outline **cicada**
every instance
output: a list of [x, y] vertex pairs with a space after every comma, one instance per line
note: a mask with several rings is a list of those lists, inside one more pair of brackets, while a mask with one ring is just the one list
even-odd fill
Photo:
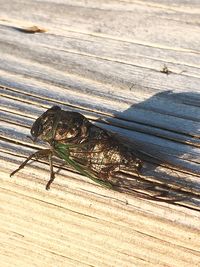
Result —
[[122, 192], [136, 192], [146, 190], [153, 194], [152, 198], [159, 199], [166, 193], [167, 189], [166, 187], [161, 188], [159, 185], [147, 180], [146, 180], [139, 176], [143, 167], [143, 162], [137, 155], [134, 150], [120, 142], [116, 136], [106, 130], [99, 127], [90, 122], [85, 116], [77, 112], [65, 111], [57, 106], [53, 106], [41, 115], [33, 124], [31, 130], [31, 134], [34, 142], [39, 138], [48, 143], [50, 148], [46, 149], [40, 150], [29, 156], [16, 170], [11, 173], [11, 177], [13, 175], [25, 166], [31, 158], [38, 159], [48, 156], [50, 165], [50, 179], [46, 186], [47, 191], [49, 189], [51, 184], [55, 177], [55, 174], [53, 168], [52, 157], [55, 156], [63, 160], [67, 164], [71, 166], [78, 172], [105, 187]]

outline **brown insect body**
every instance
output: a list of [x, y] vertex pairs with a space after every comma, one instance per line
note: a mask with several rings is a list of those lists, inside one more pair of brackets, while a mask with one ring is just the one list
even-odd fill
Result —
[[42, 126], [42, 130], [40, 136], [43, 140], [49, 142], [52, 146], [54, 142], [65, 144], [70, 144], [69, 153], [70, 157], [74, 160], [87, 168], [97, 175], [100, 180], [108, 181], [114, 184], [115, 183], [116, 173], [122, 171], [129, 171], [138, 174], [142, 166], [142, 161], [134, 155], [132, 151], [118, 141], [115, 136], [89, 122], [81, 113], [65, 111], [55, 107], [54, 107], [48, 110], [38, 118], [32, 128], [32, 133], [34, 136], [34, 128], [38, 125]]

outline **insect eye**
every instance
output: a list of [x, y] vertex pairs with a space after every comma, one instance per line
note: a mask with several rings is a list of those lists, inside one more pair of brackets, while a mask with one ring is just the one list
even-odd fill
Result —
[[42, 131], [42, 127], [41, 123], [37, 123], [37, 120], [33, 125], [31, 129], [31, 135], [34, 137], [38, 137]]

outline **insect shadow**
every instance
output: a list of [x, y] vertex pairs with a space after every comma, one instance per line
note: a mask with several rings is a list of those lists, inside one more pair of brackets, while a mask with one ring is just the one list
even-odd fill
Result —
[[[191, 92], [181, 93], [175, 93], [172, 91], [166, 91], [157, 94], [138, 104], [135, 104], [123, 112], [114, 112], [114, 118], [106, 118], [105, 121], [114, 126], [120, 127], [120, 130], [114, 127], [108, 127], [113, 131], [118, 132], [123, 137], [127, 139], [134, 146], [142, 149], [148, 154], [155, 155], [156, 156], [161, 154], [162, 156], [161, 160], [170, 160], [167, 154], [172, 154], [178, 158], [184, 158], [184, 154], [192, 155], [190, 159], [200, 164], [199, 155], [199, 151], [196, 152], [200, 145], [200, 108], [199, 110], [200, 102], [200, 94]], [[198, 167], [197, 173], [199, 173], [199, 169]]]
[[177, 191], [186, 190], [190, 194], [199, 197], [200, 185], [196, 178], [192, 179], [190, 178], [200, 176], [200, 162], [199, 158], [200, 136], [200, 111], [199, 107], [200, 99], [200, 94], [195, 92], [175, 93], [172, 91], [166, 91], [157, 94], [138, 104], [135, 104], [123, 112], [115, 112], [113, 118], [105, 118], [104, 121], [113, 126], [105, 126], [110, 130], [120, 135], [124, 142], [131, 146], [139, 158], [143, 160], [145, 163], [141, 171], [141, 175], [155, 179], [172, 188], [176, 188]]

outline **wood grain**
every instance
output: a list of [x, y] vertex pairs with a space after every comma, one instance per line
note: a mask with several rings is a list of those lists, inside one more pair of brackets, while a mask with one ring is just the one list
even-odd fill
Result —
[[[0, 107], [0, 197], [1, 201], [0, 232], [1, 239], [0, 256], [2, 266], [129, 266], [200, 266], [200, 260], [200, 212], [199, 184], [200, 172], [200, 79], [199, 20], [200, 6], [199, 1], [143, 0], [75, 1], [51, 0], [31, 1], [20, 0], [0, 1], [0, 92], [1, 96]], [[37, 117], [52, 105], [60, 105], [63, 109], [81, 112], [94, 123], [118, 135], [135, 148], [144, 151], [147, 160], [143, 173], [148, 179], [158, 181], [180, 191], [185, 198], [179, 201], [175, 205], [164, 202], [157, 202], [138, 198], [132, 194], [119, 193], [100, 187], [67, 166], [59, 168], [59, 162], [55, 161], [55, 169], [58, 173], [50, 191], [44, 190], [49, 177], [49, 168], [46, 160], [32, 163], [10, 179], [9, 174], [29, 155], [46, 145], [41, 142], [33, 144], [28, 137], [31, 125]], [[46, 30], [46, 32], [28, 33], [22, 31], [34, 26]], [[163, 73], [163, 68], [167, 68], [170, 74]], [[159, 166], [154, 161], [165, 162]]]

